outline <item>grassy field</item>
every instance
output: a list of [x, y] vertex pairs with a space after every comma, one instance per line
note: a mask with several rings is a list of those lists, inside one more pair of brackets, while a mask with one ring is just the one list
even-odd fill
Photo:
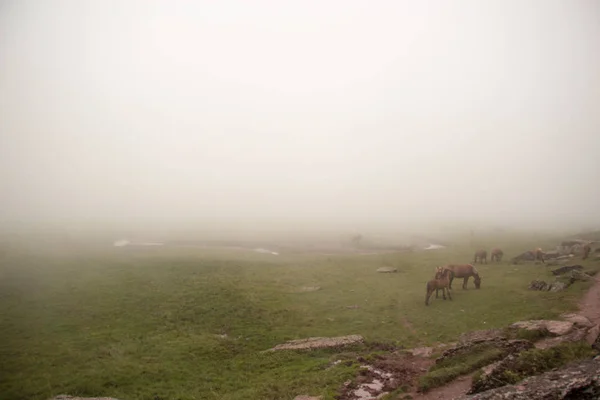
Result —
[[[57, 394], [108, 396], [127, 399], [290, 399], [299, 394], [321, 395], [331, 400], [343, 382], [354, 376], [356, 367], [341, 364], [328, 368], [336, 358], [335, 351], [261, 353], [283, 341], [314, 336], [363, 335], [369, 343], [384, 342], [406, 347], [453, 341], [463, 331], [504, 326], [520, 319], [550, 318], [573, 308], [587, 284], [577, 283], [561, 294], [526, 291], [530, 279], [551, 279], [547, 267], [530, 263], [514, 266], [507, 262], [478, 267], [483, 277], [481, 290], [475, 290], [471, 280], [468, 291], [460, 290], [461, 281], [455, 281], [454, 301], [432, 300], [430, 307], [424, 306], [425, 284], [436, 266], [450, 262], [470, 262], [475, 248], [467, 243], [442, 250], [378, 255], [273, 255], [248, 252], [164, 247], [140, 248], [114, 248], [107, 244], [48, 244], [13, 242], [4, 245], [0, 260], [0, 391], [2, 399], [44, 399]], [[489, 248], [500, 244], [505, 250], [506, 258], [538, 245], [549, 247], [557, 242], [506, 238], [480, 240], [477, 245]], [[383, 265], [398, 268], [398, 274], [379, 274], [374, 271]], [[321, 286], [321, 291], [303, 292], [303, 286]]]

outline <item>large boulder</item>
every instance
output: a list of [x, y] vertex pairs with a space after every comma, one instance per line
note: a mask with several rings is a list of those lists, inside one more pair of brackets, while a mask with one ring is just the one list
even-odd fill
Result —
[[548, 333], [555, 336], [560, 336], [564, 335], [568, 333], [573, 329], [574, 323], [569, 321], [540, 320], [529, 320], [525, 321], [520, 321], [512, 324], [508, 327], [514, 329], [523, 329], [529, 331], [539, 331], [543, 333]]
[[477, 394], [460, 396], [457, 400], [493, 400], [497, 399], [510, 400], [577, 400], [596, 399], [600, 398], [600, 361], [595, 359], [571, 364], [556, 370], [545, 373], [541, 375], [528, 378], [516, 385], [509, 385], [485, 391]]
[[594, 324], [586, 317], [582, 315], [574, 313], [566, 313], [559, 316], [566, 321], [572, 322], [576, 327], [585, 328], [590, 328], [594, 326]]

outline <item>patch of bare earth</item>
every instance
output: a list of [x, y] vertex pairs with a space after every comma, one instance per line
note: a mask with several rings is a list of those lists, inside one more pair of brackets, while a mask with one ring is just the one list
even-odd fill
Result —
[[411, 393], [412, 399], [415, 400], [451, 400], [463, 396], [470, 390], [474, 373], [458, 378], [446, 385], [431, 390], [426, 393], [419, 393], [415, 392]]
[[594, 324], [600, 324], [600, 280], [594, 279], [594, 284], [586, 293], [582, 299], [579, 305], [580, 309], [580, 314], [586, 317]]
[[339, 400], [369, 400], [376, 399], [384, 393], [389, 393], [399, 388], [404, 388], [408, 391], [415, 387], [417, 382], [418, 377], [425, 373], [434, 362], [433, 360], [404, 353], [395, 352], [389, 354], [377, 356], [375, 360], [368, 361], [362, 358], [357, 359], [362, 364], [361, 369], [359, 374], [355, 381], [349, 381], [345, 384], [341, 394], [336, 398]]

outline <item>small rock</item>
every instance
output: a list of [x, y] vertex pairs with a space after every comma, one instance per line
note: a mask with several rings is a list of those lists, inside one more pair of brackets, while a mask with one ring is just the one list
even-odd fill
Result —
[[426, 358], [431, 356], [433, 353], [433, 348], [431, 347], [419, 347], [421, 348], [416, 348], [409, 350], [413, 356]]
[[377, 272], [382, 273], [394, 273], [398, 272], [397, 269], [398, 268], [386, 267], [382, 267], [377, 269]]
[[548, 286], [548, 285], [545, 281], [539, 280], [534, 280], [530, 282], [528, 289], [531, 290], [536, 290], [540, 291], [543, 290], [547, 290]]
[[562, 282], [557, 281], [552, 283], [551, 283], [549, 287], [549, 291], [554, 292], [562, 291], [568, 288], [569, 284]]

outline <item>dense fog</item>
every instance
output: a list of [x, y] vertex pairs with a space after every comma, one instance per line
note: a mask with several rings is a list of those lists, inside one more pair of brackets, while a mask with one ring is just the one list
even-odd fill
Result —
[[291, 229], [324, 228], [345, 230], [453, 224], [549, 228], [600, 228], [599, 186], [600, 160], [600, 2], [595, 0], [393, 1], [157, 1], [5, 0], [0, 5], [0, 221], [4, 226], [29, 225], [100, 227]]

